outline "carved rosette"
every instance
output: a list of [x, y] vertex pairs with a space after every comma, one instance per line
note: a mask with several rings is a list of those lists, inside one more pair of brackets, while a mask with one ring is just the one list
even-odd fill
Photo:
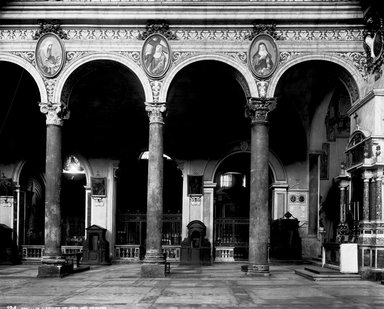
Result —
[[155, 123], [159, 123], [164, 124], [163, 113], [167, 112], [166, 111], [166, 104], [164, 103], [153, 103], [147, 102], [145, 103], [146, 107], [146, 111], [148, 112], [149, 120], [150, 124]]
[[39, 103], [40, 109], [40, 111], [44, 114], [46, 114], [46, 124], [49, 125], [53, 125], [62, 126], [63, 124], [63, 120], [68, 119], [69, 117], [69, 112], [67, 108], [67, 106], [62, 103], [41, 102]]
[[276, 98], [249, 98], [247, 104], [245, 108], [245, 115], [246, 117], [251, 119], [252, 123], [261, 122], [267, 122], [267, 119], [268, 113], [274, 109], [276, 105]]

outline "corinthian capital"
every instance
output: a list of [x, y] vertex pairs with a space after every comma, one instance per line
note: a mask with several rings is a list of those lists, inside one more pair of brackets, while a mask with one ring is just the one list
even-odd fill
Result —
[[266, 122], [267, 120], [268, 113], [274, 109], [276, 105], [276, 98], [249, 98], [245, 108], [245, 116], [250, 118], [252, 121], [252, 123], [257, 122]]
[[55, 125], [62, 126], [63, 124], [63, 120], [68, 119], [69, 117], [69, 112], [66, 105], [62, 103], [41, 102], [39, 103], [40, 109], [40, 111], [44, 114], [46, 114], [46, 124], [49, 125]]
[[166, 104], [164, 103], [153, 103], [147, 102], [145, 103], [146, 107], [146, 110], [148, 113], [150, 124], [153, 123], [164, 123], [163, 116], [163, 114], [166, 110]]

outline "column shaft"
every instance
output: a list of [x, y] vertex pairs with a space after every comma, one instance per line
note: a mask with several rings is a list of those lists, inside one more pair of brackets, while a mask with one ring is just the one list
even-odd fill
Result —
[[46, 172], [45, 213], [45, 256], [52, 257], [56, 257], [61, 255], [61, 221], [60, 200], [62, 165], [61, 142], [61, 126], [49, 124], [47, 127], [46, 152]]
[[159, 123], [151, 123], [149, 131], [149, 148], [148, 171], [148, 182], [147, 205], [147, 221], [146, 260], [151, 259], [158, 260], [162, 255], [161, 241], [162, 239], [162, 227], [163, 205], [163, 129], [163, 125]]
[[370, 196], [369, 215], [369, 220], [372, 221], [376, 219], [376, 186], [374, 178], [371, 178], [370, 187]]
[[319, 195], [319, 183], [320, 179], [319, 170], [319, 159], [320, 153], [310, 153], [309, 156], [309, 201], [308, 224], [308, 234], [312, 236], [317, 235], [318, 217]]
[[364, 178], [363, 199], [363, 216], [362, 220], [369, 220], [369, 182], [369, 178]]
[[381, 177], [377, 177], [376, 180], [376, 200], [375, 219], [377, 220], [381, 220], [382, 216], [382, 179]]
[[268, 189], [268, 154], [269, 150], [268, 129], [267, 122], [254, 122], [252, 126], [251, 161], [250, 213], [250, 219], [249, 223], [250, 227], [249, 244], [249, 262], [256, 271], [268, 271], [268, 255], [269, 225]]

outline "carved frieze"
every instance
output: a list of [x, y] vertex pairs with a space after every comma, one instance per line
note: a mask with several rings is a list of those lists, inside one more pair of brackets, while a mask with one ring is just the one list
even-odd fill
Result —
[[[308, 28], [306, 29], [276, 29], [276, 33], [283, 41], [362, 41], [364, 38], [363, 33], [363, 29], [322, 29]], [[205, 41], [222, 41], [243, 42], [245, 38], [251, 34], [251, 30], [247, 29], [216, 29], [195, 28], [193, 29], [175, 29], [174, 32], [178, 40]], [[63, 32], [67, 34], [67, 38], [71, 40], [96, 40], [137, 41], [140, 32], [137, 28], [133, 29], [125, 28], [107, 28], [103, 29], [97, 28], [83, 28], [81, 29], [64, 29]], [[15, 29], [0, 29], [0, 40], [9, 41], [31, 40], [36, 31], [33, 29]]]
[[180, 62], [185, 59], [195, 55], [197, 54], [194, 52], [173, 52], [172, 55], [172, 60], [171, 60], [173, 64], [176, 64]]
[[11, 53], [13, 54], [20, 57], [29, 62], [33, 65], [35, 66], [36, 65], [35, 56], [35, 52], [29, 51], [31, 52], [20, 52], [16, 51]]
[[161, 81], [156, 80], [152, 80], [151, 82], [150, 80], [150, 84], [152, 92], [153, 100], [154, 102], [158, 102], [159, 100], [159, 96], [160, 92], [163, 82]]
[[339, 53], [335, 53], [335, 55], [336, 55], [343, 58], [347, 61], [353, 64], [358, 70], [365, 81], [367, 81], [367, 63], [366, 58], [363, 52], [341, 52]]
[[87, 52], [81, 51], [69, 51], [71, 52], [66, 52], [66, 64], [67, 64], [78, 58], [79, 58], [85, 55], [86, 53], [87, 55]]
[[140, 66], [141, 66], [140, 53], [141, 52], [133, 51], [121, 51], [120, 54], [132, 60], [137, 64]]
[[239, 62], [243, 64], [247, 64], [247, 53], [245, 52], [225, 52], [224, 54], [229, 56]]

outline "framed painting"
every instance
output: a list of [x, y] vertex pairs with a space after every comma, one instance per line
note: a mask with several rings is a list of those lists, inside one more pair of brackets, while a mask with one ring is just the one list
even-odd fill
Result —
[[65, 60], [65, 51], [64, 46], [60, 38], [56, 34], [52, 33], [48, 33], [39, 38], [37, 43], [35, 52], [36, 58], [36, 64], [38, 69], [43, 76], [50, 78], [55, 77], [61, 70], [64, 64]]
[[170, 47], [167, 40], [163, 35], [159, 34], [151, 34], [145, 41], [142, 48], [141, 55], [141, 60], [144, 70], [149, 77], [156, 79], [160, 78], [164, 76], [168, 70], [171, 61], [170, 56], [171, 54]]
[[267, 34], [263, 33], [256, 36], [253, 40], [250, 46], [248, 54], [248, 62], [251, 70], [255, 76], [261, 79], [265, 79], [271, 76], [275, 70], [278, 64], [279, 59], [279, 55], [278, 48], [273, 38]]
[[196, 176], [188, 175], [188, 195], [202, 195], [203, 193], [203, 176]]
[[107, 179], [104, 177], [91, 177], [91, 187], [92, 197], [106, 197], [107, 195]]
[[12, 178], [6, 178], [2, 177], [1, 179], [0, 177], [0, 196], [6, 196], [8, 197], [13, 196], [13, 183]]

